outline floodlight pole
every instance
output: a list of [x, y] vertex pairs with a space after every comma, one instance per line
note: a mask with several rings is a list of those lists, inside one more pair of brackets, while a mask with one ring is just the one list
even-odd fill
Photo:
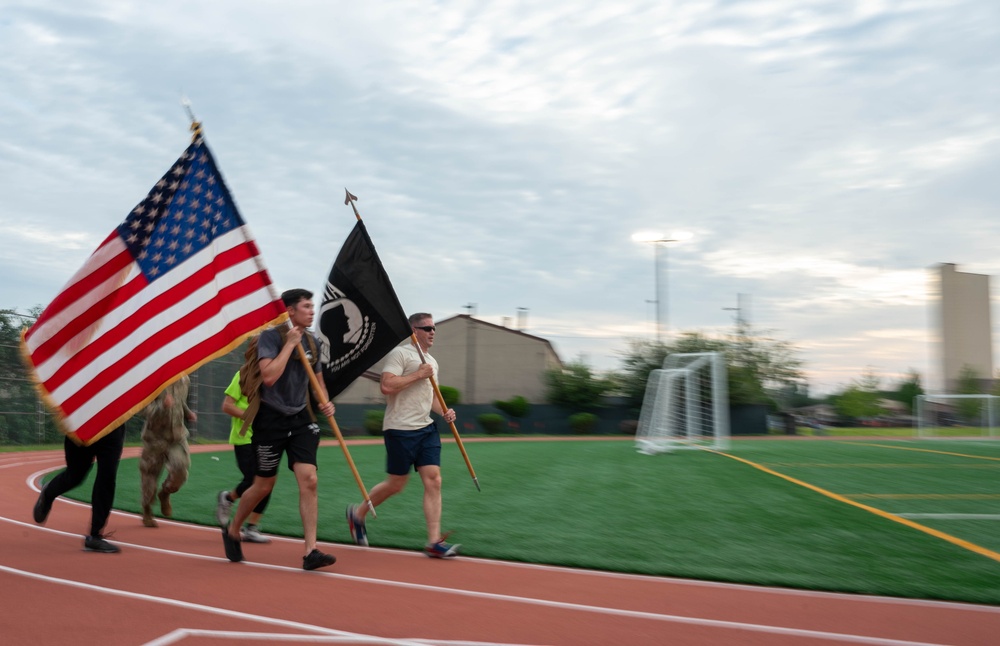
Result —
[[668, 287], [666, 272], [667, 268], [666, 243], [679, 241], [675, 238], [661, 238], [647, 241], [654, 245], [654, 282], [656, 314], [656, 338], [657, 344], [662, 344], [665, 330], [668, 324], [668, 298], [666, 294]]
[[[656, 308], [656, 339], [658, 344], [662, 344], [663, 340], [663, 331], [667, 321], [666, 315], [667, 309], [667, 301], [661, 289], [661, 279], [663, 289], [667, 289], [667, 279], [661, 270], [661, 249], [663, 249], [663, 243], [673, 241], [664, 239], [653, 241], [654, 249], [654, 264], [655, 276], [654, 287], [656, 292], [655, 296]], [[666, 266], [666, 258], [664, 257], [662, 263]], [[665, 248], [662, 253], [665, 254]]]
[[[654, 281], [656, 312], [656, 340], [658, 344], [663, 344], [664, 332], [667, 328], [667, 298], [665, 294], [667, 287], [666, 271], [667, 263], [665, 244], [673, 242], [678, 242], [690, 238], [692, 234], [685, 232], [679, 232], [668, 235], [641, 233], [633, 234], [632, 239], [637, 242], [646, 242], [654, 245]], [[661, 263], [663, 267], [661, 272]]]

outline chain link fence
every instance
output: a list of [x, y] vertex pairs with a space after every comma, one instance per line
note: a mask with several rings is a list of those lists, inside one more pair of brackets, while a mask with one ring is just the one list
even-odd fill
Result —
[[[40, 398], [21, 356], [19, 344], [10, 340], [0, 342], [0, 445], [17, 446], [63, 443], [63, 435], [56, 426], [54, 416]], [[188, 404], [197, 415], [197, 421], [188, 423], [192, 442], [224, 442], [228, 440], [231, 426], [230, 417], [221, 410], [225, 390], [243, 362], [245, 349], [243, 345], [203, 366], [191, 374], [191, 385]], [[126, 442], [138, 442], [144, 420], [139, 414], [126, 422]]]

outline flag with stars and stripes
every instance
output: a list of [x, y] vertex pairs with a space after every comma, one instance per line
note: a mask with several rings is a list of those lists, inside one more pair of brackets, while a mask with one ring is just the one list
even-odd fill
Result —
[[22, 349], [44, 401], [55, 412], [61, 430], [81, 445], [92, 444], [136, 413], [173, 381], [237, 346], [248, 336], [284, 318], [286, 311], [271, 282], [257, 247], [200, 133], [196, 134], [190, 146], [119, 226], [111, 232], [29, 329], [22, 332]]

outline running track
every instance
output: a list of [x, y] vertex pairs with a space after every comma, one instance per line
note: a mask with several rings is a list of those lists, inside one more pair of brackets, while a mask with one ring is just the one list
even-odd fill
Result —
[[[924, 644], [986, 645], [1000, 643], [1000, 607], [832, 594], [614, 574], [463, 558], [437, 562], [415, 552], [331, 545], [337, 564], [315, 573], [300, 570], [301, 540], [276, 539], [269, 545], [244, 545], [248, 562], [233, 565], [224, 558], [219, 529], [162, 521], [158, 529], [145, 528], [137, 515], [114, 512], [108, 525], [123, 553], [111, 555], [82, 552], [82, 535], [89, 525], [89, 506], [59, 498], [44, 528], [33, 523], [31, 515], [40, 474], [63, 467], [62, 451], [0, 453], [0, 639], [4, 645], [37, 644], [175, 644], [190, 646], [259, 643], [500, 645], [667, 644], [675, 645]], [[225, 451], [229, 446], [198, 446], [197, 451]]]

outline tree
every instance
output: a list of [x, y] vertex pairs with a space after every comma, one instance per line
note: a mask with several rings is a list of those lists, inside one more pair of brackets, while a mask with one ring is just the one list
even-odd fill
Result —
[[601, 397], [611, 389], [613, 385], [609, 380], [595, 376], [588, 365], [580, 359], [566, 364], [562, 370], [556, 369], [547, 371], [545, 376], [547, 384], [547, 400], [552, 404], [572, 409], [590, 409], [600, 405], [599, 401]]
[[734, 334], [729, 337], [726, 353], [729, 364], [743, 374], [744, 378], [759, 386], [758, 400], [747, 403], [765, 403], [760, 395], [774, 396], [787, 387], [801, 384], [803, 379], [801, 370], [802, 362], [797, 355], [797, 349], [788, 342], [768, 337], [769, 331], [755, 331], [749, 323], [741, 319], [737, 321]]
[[856, 380], [841, 393], [833, 398], [833, 405], [838, 414], [843, 417], [856, 420], [877, 417], [885, 412], [879, 402], [880, 396], [879, 387], [880, 379], [869, 367], [860, 379]]
[[921, 379], [919, 374], [915, 369], [911, 368], [907, 374], [906, 378], [898, 384], [896, 390], [890, 391], [884, 393], [885, 398], [900, 402], [907, 406], [907, 409], [910, 414], [914, 414], [914, 405], [917, 397], [926, 393], [920, 383]]
[[[978, 372], [972, 365], [965, 364], [960, 371], [957, 388], [959, 394], [984, 394], [982, 380]], [[976, 399], [959, 399], [956, 408], [962, 420], [968, 423], [980, 419], [982, 408], [982, 400]]]
[[790, 343], [771, 338], [765, 331], [755, 331], [746, 321], [739, 321], [734, 333], [721, 338], [712, 338], [700, 332], [683, 332], [668, 344], [637, 340], [629, 341], [629, 348], [623, 355], [623, 370], [616, 375], [617, 386], [627, 398], [631, 406], [637, 409], [641, 407], [649, 374], [654, 369], [662, 368], [664, 358], [669, 354], [681, 353], [720, 352], [726, 356], [730, 404], [766, 404], [775, 408], [778, 399], [787, 407], [789, 399], [782, 394], [805, 388], [796, 349]]

